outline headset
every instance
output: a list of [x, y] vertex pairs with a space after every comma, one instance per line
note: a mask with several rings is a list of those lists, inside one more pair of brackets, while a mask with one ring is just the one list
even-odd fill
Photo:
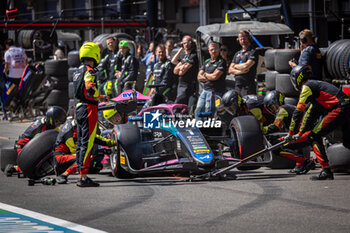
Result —
[[311, 37], [312, 41], [314, 38], [312, 32], [308, 30], [311, 34], [307, 36], [306, 34], [305, 36], [305, 30], [302, 30], [299, 34], [299, 35], [301, 34], [300, 38], [299, 38], [301, 42], [305, 44], [306, 42], [307, 44], [308, 38], [309, 37]]
[[[239, 32], [238, 35], [240, 34], [244, 34], [243, 33], [248, 36], [248, 39], [251, 43], [252, 41], [253, 40], [251, 35], [248, 31], [244, 30], [243, 30]], [[236, 41], [237, 39], [237, 42], [239, 42], [239, 38], [237, 37]]]

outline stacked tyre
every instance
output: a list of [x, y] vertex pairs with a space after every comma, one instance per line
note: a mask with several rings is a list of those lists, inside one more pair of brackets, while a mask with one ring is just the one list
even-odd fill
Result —
[[269, 70], [265, 76], [265, 85], [268, 90], [277, 90], [284, 94], [286, 98], [285, 99], [285, 103], [295, 105], [297, 104], [297, 99], [299, 94], [294, 88], [290, 80], [289, 74], [292, 68], [289, 65], [289, 61], [293, 59], [298, 60], [300, 55], [300, 51], [296, 49], [270, 49], [265, 52], [265, 67]]
[[45, 74], [47, 75], [47, 79], [50, 85], [51, 90], [44, 102], [47, 106], [60, 106], [67, 110], [68, 106], [68, 79], [67, 77], [68, 63], [66, 59], [61, 60], [46, 60], [45, 65]]
[[[299, 93], [295, 90], [290, 80], [290, 72], [292, 68], [289, 65], [289, 61], [293, 59], [298, 60], [300, 55], [300, 51], [295, 49], [270, 49], [265, 52], [264, 60], [265, 66], [268, 70], [265, 75], [265, 85], [268, 91], [274, 90], [278, 90], [285, 95], [285, 103], [295, 105], [297, 104], [298, 98]], [[294, 162], [285, 158], [278, 156], [279, 152], [275, 151], [272, 152], [273, 160], [269, 167], [276, 169], [284, 169], [291, 168], [295, 166]]]
[[69, 96], [68, 105], [68, 110], [67, 114], [70, 116], [74, 116], [74, 108], [76, 104], [76, 101], [74, 97], [73, 74], [78, 70], [78, 69], [81, 63], [79, 57], [79, 51], [72, 51], [68, 53], [68, 67], [69, 65], [68, 74], [68, 79], [69, 83], [68, 84], [68, 98]]
[[350, 59], [349, 61], [350, 53], [350, 39], [346, 39], [344, 40], [340, 40], [336, 41], [330, 45], [326, 53], [326, 59], [325, 57], [326, 65], [326, 69], [327, 73], [332, 77], [330, 78], [341, 80], [346, 79], [350, 79]]

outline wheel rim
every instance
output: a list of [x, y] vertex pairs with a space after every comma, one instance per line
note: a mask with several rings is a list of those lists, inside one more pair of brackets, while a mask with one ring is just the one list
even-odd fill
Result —
[[117, 169], [118, 165], [119, 149], [119, 144], [117, 140], [116, 139], [116, 135], [113, 133], [111, 137], [111, 139], [117, 141], [117, 145], [116, 146], [112, 148], [112, 152], [110, 156], [110, 163], [112, 171], [115, 173]]

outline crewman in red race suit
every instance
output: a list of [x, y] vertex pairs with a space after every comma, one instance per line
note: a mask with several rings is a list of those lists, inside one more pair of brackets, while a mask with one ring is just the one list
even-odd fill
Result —
[[[296, 108], [296, 106], [288, 104], [284, 104], [284, 95], [276, 90], [268, 92], [264, 98], [264, 106], [271, 114], [276, 115], [274, 122], [272, 124], [263, 127], [263, 134], [269, 134], [282, 131], [286, 132], [289, 126], [292, 119], [292, 116]], [[297, 143], [293, 144], [289, 144], [281, 149], [279, 151], [279, 155], [288, 159], [292, 160], [296, 162], [296, 166], [288, 172], [292, 173], [301, 174], [306, 174], [307, 172], [315, 167], [315, 163], [311, 160], [304, 156], [302, 149], [308, 146], [308, 144], [302, 143]]]
[[[333, 85], [326, 82], [314, 80], [307, 80], [312, 76], [312, 72], [310, 66], [303, 66], [297, 65], [291, 72], [291, 80], [296, 90], [301, 90], [301, 92], [296, 110], [294, 111], [288, 134], [285, 138], [285, 140], [290, 141], [302, 142], [308, 140], [311, 144], [317, 158], [322, 167], [322, 170], [319, 175], [310, 177], [311, 180], [333, 180], [334, 177], [330, 167], [324, 146], [322, 141], [322, 137], [329, 133], [339, 126], [342, 126], [343, 134], [343, 145], [348, 148], [350, 148], [350, 123], [349, 119], [350, 105], [349, 97], [338, 88]], [[310, 132], [306, 132], [307, 128], [310, 123], [309, 118], [315, 114], [323, 117]], [[300, 123], [299, 133], [294, 135]], [[303, 117], [303, 114], [308, 104], [310, 105]]]
[[[77, 127], [76, 120], [71, 120], [66, 123], [58, 135], [55, 145], [54, 158], [54, 163], [57, 183], [62, 184], [66, 184], [68, 180], [68, 176], [75, 173], [77, 169], [76, 157], [75, 152], [76, 154], [77, 131]], [[116, 145], [116, 142], [110, 139], [107, 139], [99, 135], [96, 135], [95, 143], [103, 146], [107, 146], [111, 147]]]
[[[37, 120], [29, 126], [21, 136], [20, 136], [18, 141], [16, 142], [15, 147], [17, 150], [18, 156], [20, 156], [20, 152], [25, 145], [38, 134], [50, 129], [55, 129], [59, 131], [58, 127], [66, 121], [66, 112], [62, 107], [56, 106], [51, 106], [53, 107], [49, 107], [46, 113], [46, 116]], [[17, 165], [9, 164], [8, 164], [5, 169], [4, 171], [7, 176], [11, 176], [13, 172], [21, 172], [21, 170]]]
[[83, 44], [79, 51], [79, 56], [83, 64], [74, 75], [73, 79], [75, 96], [78, 101], [76, 108], [77, 134], [77, 148], [76, 152], [77, 160], [77, 170], [81, 176], [76, 186], [83, 187], [98, 187], [99, 184], [91, 180], [87, 175], [90, 163], [91, 156], [91, 152], [94, 142], [97, 128], [99, 91], [97, 85], [96, 68], [100, 60], [100, 49], [94, 42], [88, 42]]

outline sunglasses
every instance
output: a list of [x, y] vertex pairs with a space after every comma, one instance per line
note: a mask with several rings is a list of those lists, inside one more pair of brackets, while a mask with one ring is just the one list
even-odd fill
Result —
[[212, 49], [208, 50], [211, 52], [215, 52], [219, 49]]
[[227, 51], [229, 50], [225, 48], [221, 48], [220, 51]]

